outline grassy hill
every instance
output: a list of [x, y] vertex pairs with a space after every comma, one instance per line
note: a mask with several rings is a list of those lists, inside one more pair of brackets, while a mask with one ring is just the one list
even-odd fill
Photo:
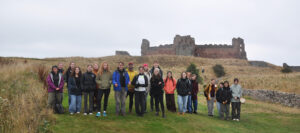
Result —
[[[47, 96], [47, 91], [43, 87], [43, 83], [39, 81], [38, 70], [45, 66], [46, 70], [50, 70], [51, 66], [60, 62], [64, 63], [66, 68], [70, 61], [73, 61], [85, 70], [86, 64], [99, 63], [103, 61], [107, 61], [113, 69], [117, 67], [117, 61], [123, 61], [127, 63], [130, 61], [134, 62], [136, 66], [146, 63], [151, 64], [157, 59], [165, 72], [171, 70], [175, 74], [175, 78], [179, 77], [180, 72], [184, 71], [189, 63], [195, 63], [199, 69], [204, 68], [205, 72], [203, 76], [205, 84], [215, 76], [211, 67], [216, 64], [221, 64], [225, 67], [226, 75], [221, 80], [227, 80], [232, 81], [234, 77], [240, 78], [242, 86], [249, 89], [269, 89], [300, 94], [300, 85], [298, 84], [300, 80], [300, 73], [283, 74], [280, 72], [281, 67], [269, 64], [270, 67], [256, 67], [249, 65], [248, 61], [244, 60], [230, 59], [211, 59], [180, 56], [154, 56], [140, 57], [118, 56], [108, 56], [110, 57], [92, 58], [73, 57], [67, 58], [54, 58], [40, 59], [18, 58], [0, 58], [0, 121], [0, 132], [71, 132], [168, 132], [299, 132], [300, 110], [270, 103], [266, 103], [257, 101], [247, 98], [247, 103], [242, 106], [242, 111], [241, 122], [222, 121], [217, 118], [211, 118], [206, 116], [207, 112], [206, 104], [203, 94], [199, 95], [199, 115], [191, 115], [179, 116], [171, 112], [167, 112], [167, 118], [155, 117], [153, 112], [147, 113], [144, 118], [136, 117], [134, 113], [124, 117], [118, 117], [114, 115], [114, 110], [115, 104], [112, 91], [109, 98], [108, 117], [98, 119], [93, 116], [89, 116], [77, 115], [71, 116], [67, 113], [63, 115], [55, 115], [49, 110], [45, 108]], [[67, 107], [67, 95], [64, 96], [64, 106]]]

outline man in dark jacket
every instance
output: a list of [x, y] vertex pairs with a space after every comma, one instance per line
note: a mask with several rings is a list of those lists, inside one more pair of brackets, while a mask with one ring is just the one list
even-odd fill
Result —
[[[93, 70], [92, 65], [88, 65], [87, 68], [87, 72], [83, 74], [82, 81], [82, 89], [84, 97], [84, 115], [87, 115], [88, 112], [91, 116], [94, 113], [92, 113], [93, 111], [93, 104], [94, 98], [93, 100], [94, 94], [94, 92], [96, 88], [96, 75], [91, 71]], [[89, 111], [88, 109], [87, 100], [89, 96]]]

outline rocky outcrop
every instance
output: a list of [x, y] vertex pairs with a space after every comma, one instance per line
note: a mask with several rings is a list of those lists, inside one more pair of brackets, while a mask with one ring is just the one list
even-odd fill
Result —
[[300, 66], [290, 66], [286, 63], [283, 63], [283, 68], [290, 69], [295, 72], [300, 72]]
[[243, 91], [243, 95], [249, 96], [252, 98], [257, 100], [270, 102], [274, 103], [278, 103], [286, 106], [300, 108], [300, 95], [289, 93], [282, 92], [271, 90], [260, 90], [244, 89]]
[[267, 62], [261, 61], [249, 61], [249, 63], [251, 66], [260, 67], [269, 67], [269, 64]]
[[116, 50], [115, 55], [117, 55], [130, 56], [130, 54], [126, 51], [117, 51]]

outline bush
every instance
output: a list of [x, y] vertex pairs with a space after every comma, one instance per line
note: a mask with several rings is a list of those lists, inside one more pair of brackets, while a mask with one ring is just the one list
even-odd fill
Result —
[[44, 88], [48, 87], [47, 86], [46, 77], [47, 79], [48, 71], [44, 65], [38, 65], [37, 68], [36, 68], [39, 79], [39, 81], [43, 83], [44, 84]]
[[226, 74], [223, 66], [219, 64], [217, 64], [214, 66], [213, 67], [214, 72], [217, 77], [221, 77], [225, 75]]
[[292, 71], [289, 67], [285, 67], [280, 71], [283, 73], [291, 73]]
[[199, 74], [199, 69], [197, 69], [196, 65], [193, 63], [191, 63], [187, 68], [187, 70], [185, 71], [190, 72], [193, 74], [196, 74], [197, 76], [197, 82], [201, 84], [203, 84], [203, 79]]

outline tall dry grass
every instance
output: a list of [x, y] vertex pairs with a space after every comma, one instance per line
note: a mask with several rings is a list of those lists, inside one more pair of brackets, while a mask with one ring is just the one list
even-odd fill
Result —
[[13, 64], [3, 65], [0, 69], [0, 86], [1, 90], [0, 97], [0, 132], [22, 132], [29, 133], [43, 131], [47, 131], [46, 127], [42, 124], [48, 121], [52, 121], [54, 118], [52, 115], [52, 110], [48, 110], [46, 107], [47, 99], [47, 92], [44, 88], [43, 83], [39, 82], [38, 77], [38, 70], [35, 69], [37, 68], [34, 64], [28, 63], [15, 63]]

